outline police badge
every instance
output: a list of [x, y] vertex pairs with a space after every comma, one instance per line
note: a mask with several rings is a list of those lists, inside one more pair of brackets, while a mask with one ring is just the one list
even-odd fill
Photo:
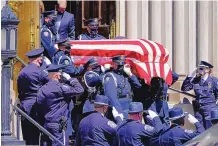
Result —
[[64, 63], [65, 65], [69, 65], [70, 61], [69, 63], [69, 60], [65, 60]]
[[49, 35], [49, 32], [46, 31], [42, 34], [46, 37], [50, 36]]

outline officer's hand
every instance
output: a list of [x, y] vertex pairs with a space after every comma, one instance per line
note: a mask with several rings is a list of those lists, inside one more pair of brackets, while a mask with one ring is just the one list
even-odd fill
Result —
[[156, 117], [158, 117], [157, 113], [151, 110], [148, 110], [149, 116], [149, 118], [154, 119]]
[[125, 64], [124, 67], [124, 71], [128, 76], [132, 76], [132, 74], [131, 69], [129, 64]]
[[197, 68], [189, 74], [188, 77], [195, 77], [197, 72]]
[[102, 66], [101, 64], [100, 68], [101, 66], [101, 70], [104, 74], [105, 70], [104, 66]]
[[190, 123], [194, 124], [198, 122], [199, 122], [195, 117], [190, 114], [188, 114], [188, 119]]
[[59, 44], [55, 44], [54, 47], [57, 49], [55, 50], [59, 50], [58, 45]]
[[71, 78], [70, 75], [64, 72], [63, 71], [62, 75], [65, 79], [69, 80]]
[[104, 64], [104, 67], [105, 71], [110, 70], [111, 64]]
[[118, 116], [121, 118], [122, 122], [124, 117], [122, 113], [120, 115], [114, 106], [112, 109], [112, 112], [114, 119], [118, 117]]
[[45, 56], [44, 55], [43, 60], [46, 64], [46, 65], [50, 65], [51, 63], [51, 61]]

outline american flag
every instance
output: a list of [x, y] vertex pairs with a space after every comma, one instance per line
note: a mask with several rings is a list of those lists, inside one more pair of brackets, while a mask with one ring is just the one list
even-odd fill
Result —
[[144, 80], [146, 84], [150, 84], [151, 77], [159, 77], [164, 78], [167, 84], [171, 86], [172, 80], [172, 72], [170, 67], [167, 62], [169, 57], [169, 53], [167, 49], [162, 45], [158, 43], [149, 40], [139, 39], [122, 39], [118, 40], [91, 40], [69, 41], [72, 45], [71, 50], [71, 55], [73, 58], [75, 64], [77, 65], [86, 63], [90, 58], [94, 57], [98, 60], [101, 65], [111, 62], [111, 57], [118, 55], [126, 55], [127, 57], [126, 62], [130, 64], [133, 71], [136, 75]]

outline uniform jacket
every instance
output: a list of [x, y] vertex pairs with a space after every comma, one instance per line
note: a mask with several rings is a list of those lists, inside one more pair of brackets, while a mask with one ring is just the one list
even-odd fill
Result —
[[[116, 133], [116, 129], [117, 125], [113, 122], [109, 120], [100, 113], [99, 112], [95, 112], [93, 113], [92, 113], [83, 119], [82, 119], [80, 123], [75, 146], [85, 146], [89, 145], [96, 146], [108, 146], [113, 145], [114, 139]], [[122, 121], [118, 120], [116, 121], [119, 123]]]
[[48, 81], [47, 74], [47, 73], [42, 70], [45, 69], [45, 66], [38, 67], [36, 64], [30, 63], [27, 66], [22, 69], [18, 76], [17, 82], [18, 92], [18, 98], [20, 99], [21, 105], [24, 111], [27, 112], [28, 115], [32, 107], [36, 101], [37, 93], [41, 86], [42, 86]]
[[117, 141], [116, 145], [119, 146], [140, 146], [149, 145], [150, 141], [151, 138], [157, 136], [162, 129], [162, 124], [158, 116], [152, 120], [153, 122], [153, 127], [149, 125], [142, 124], [141, 122], [129, 119], [118, 127], [117, 130], [116, 142]]

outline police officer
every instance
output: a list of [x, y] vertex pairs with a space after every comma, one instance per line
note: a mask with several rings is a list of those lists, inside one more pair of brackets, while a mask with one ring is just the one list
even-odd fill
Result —
[[208, 62], [202, 61], [199, 64], [198, 68], [193, 71], [192, 73], [187, 76], [182, 85], [181, 90], [184, 91], [188, 91], [194, 89], [196, 97], [195, 101], [194, 101], [193, 105], [195, 105], [194, 109], [195, 111], [195, 115], [204, 126], [206, 130], [208, 128], [211, 126], [211, 122], [205, 119], [211, 118], [210, 117], [211, 110], [217, 109], [216, 100], [218, 96], [218, 79], [210, 75], [211, 71], [211, 68], [213, 68], [213, 65], [209, 64]]
[[190, 140], [198, 135], [204, 131], [204, 129], [203, 127], [195, 117], [190, 114], [188, 114], [188, 119], [190, 122], [191, 123], [195, 125], [196, 129], [196, 131], [188, 130], [183, 128], [185, 120], [184, 122], [184, 119], [185, 115], [183, 111], [180, 107], [173, 107], [169, 112], [169, 118], [171, 121], [171, 125], [167, 130], [162, 132], [160, 136], [154, 140], [152, 138], [152, 145], [157, 146], [176, 146], [174, 145], [180, 146], [184, 144], [186, 142]]
[[133, 88], [140, 88], [141, 86], [137, 78], [134, 74], [132, 74], [130, 67], [128, 64], [125, 64], [125, 59], [126, 57], [122, 55], [118, 56], [116, 56], [112, 58], [112, 66], [113, 70], [105, 74], [104, 78], [103, 79], [103, 83], [104, 91], [105, 95], [109, 98], [110, 104], [111, 105], [115, 107], [118, 111], [118, 112], [123, 113], [125, 118], [127, 118], [128, 114], [129, 104], [132, 100], [133, 94], [132, 96], [132, 92]]
[[[94, 104], [95, 112], [94, 112], [82, 119], [79, 126], [79, 130], [77, 134], [76, 142], [75, 146], [97, 145], [101, 145], [106, 146], [113, 145], [116, 132], [116, 128], [117, 126], [115, 123], [109, 120], [105, 117], [105, 115], [108, 109], [109, 104], [108, 97], [107, 97], [103, 95], [97, 95]], [[121, 123], [123, 119], [123, 115], [118, 113], [114, 107], [113, 110], [113, 115], [117, 122], [117, 124]]]
[[65, 0], [58, 0], [57, 2], [57, 6], [55, 11], [53, 12], [57, 14], [57, 19], [55, 23], [55, 27], [57, 31], [56, 40], [64, 39], [71, 40], [75, 40], [75, 28], [74, 15], [66, 11], [67, 3], [67, 1]]
[[[65, 134], [65, 131], [69, 125], [67, 125], [70, 114], [69, 104], [73, 96], [79, 95], [84, 92], [84, 90], [82, 86], [78, 81], [76, 78], [71, 78], [69, 74], [63, 73], [61, 74], [60, 70], [63, 69], [63, 65], [55, 65], [51, 64], [47, 69], [49, 78], [50, 79], [48, 83], [41, 87], [38, 92], [37, 104], [38, 104], [42, 111], [41, 114], [44, 118], [44, 127], [52, 134], [62, 142], [68, 145], [68, 136], [66, 132]], [[48, 138], [47, 140], [47, 144], [50, 145], [54, 146], [58, 146], [59, 144], [55, 141], [51, 142]], [[61, 83], [60, 80], [63, 76], [68, 82], [69, 83]], [[65, 136], [66, 140], [63, 140]]]
[[148, 110], [149, 116], [148, 114], [149, 119], [153, 122], [154, 127], [149, 125], [143, 124], [141, 122], [143, 115], [143, 106], [141, 102], [132, 102], [129, 107], [129, 119], [122, 123], [117, 129], [117, 137], [116, 139], [117, 143], [116, 145], [120, 146], [139, 145], [137, 146], [145, 145], [149, 145], [149, 142], [152, 137], [157, 136], [160, 131], [161, 129], [162, 131], [162, 125], [160, 120], [157, 114], [154, 112], [150, 110]]
[[41, 29], [41, 34], [40, 32], [42, 46], [43, 46], [45, 50], [44, 55], [51, 60], [52, 56], [57, 52], [57, 48], [58, 49], [56, 44], [55, 43], [55, 36], [57, 33], [55, 27], [56, 16], [54, 15], [52, 11], [47, 11], [43, 13], [44, 18], [44, 22]]
[[78, 38], [78, 40], [97, 40], [106, 39], [106, 38], [98, 34], [98, 30], [99, 24], [98, 24], [100, 20], [101, 19], [95, 18], [90, 18], [92, 19], [84, 20], [84, 21], [87, 25], [87, 32], [84, 33], [79, 35]]
[[75, 67], [70, 55], [71, 44], [68, 43], [66, 39], [61, 39], [63, 40], [59, 40], [56, 42], [58, 45], [59, 50], [56, 52], [52, 58], [52, 63], [58, 65], [62, 64], [63, 65], [67, 65], [63, 68], [63, 72], [65, 72], [69, 74], [71, 76], [76, 76], [80, 74], [81, 72], [82, 74], [83, 68], [84, 70], [83, 66]]
[[[21, 107], [21, 108], [24, 112], [38, 122], [38, 118], [36, 112], [35, 104], [37, 96], [37, 93], [40, 87], [45, 84], [48, 81], [47, 74], [42, 70], [45, 69], [45, 66], [42, 66], [42, 55], [44, 50], [45, 49], [41, 48], [39, 49], [35, 49], [25, 54], [28, 58], [29, 62], [29, 64], [21, 70], [18, 76], [17, 82], [18, 92], [18, 98], [20, 99]], [[31, 123], [26, 119], [22, 119], [21, 123], [22, 127], [23, 137], [26, 142], [27, 145], [36, 145], [38, 144], [39, 132], [37, 128]]]

